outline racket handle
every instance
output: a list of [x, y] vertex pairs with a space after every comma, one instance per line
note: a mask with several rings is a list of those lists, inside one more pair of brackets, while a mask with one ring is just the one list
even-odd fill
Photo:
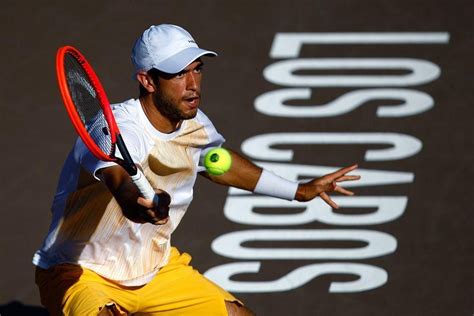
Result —
[[154, 201], [155, 204], [158, 204], [158, 197], [143, 173], [142, 173], [140, 169], [138, 169], [136, 175], [131, 176], [131, 178], [133, 182], [138, 188], [140, 192], [143, 196], [146, 199]]

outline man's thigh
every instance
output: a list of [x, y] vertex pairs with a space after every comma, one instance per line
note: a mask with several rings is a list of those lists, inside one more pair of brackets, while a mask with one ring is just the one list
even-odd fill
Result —
[[187, 253], [181, 254], [173, 247], [169, 263], [164, 267], [160, 271], [151, 282], [141, 288], [128, 289], [109, 282], [91, 271], [75, 265], [60, 265], [47, 270], [37, 269], [36, 279], [40, 291], [42, 304], [50, 311], [51, 315], [94, 315], [106, 311], [112, 315], [124, 315], [128, 312], [146, 315], [225, 315], [247, 315], [244, 311], [248, 311], [239, 300], [195, 270], [189, 264], [192, 258]]
[[228, 315], [226, 306], [226, 302], [233, 302], [239, 306], [243, 305], [238, 299], [202, 275], [189, 264], [192, 257], [185, 253], [181, 254], [174, 248], [173, 248], [169, 262], [155, 277], [149, 284], [137, 291], [140, 298], [140, 312], [150, 315], [154, 314], [159, 315], [165, 311], [167, 315]]
[[[91, 271], [83, 270], [80, 266], [69, 264], [62, 264], [46, 270], [37, 267], [36, 276], [36, 282], [40, 291], [41, 302], [48, 310], [51, 315], [96, 315], [101, 312], [112, 311], [112, 315], [126, 315], [118, 301], [127, 302], [123, 297], [128, 293], [121, 293], [103, 279]], [[118, 298], [115, 292], [119, 294]]]
[[127, 313], [115, 300], [110, 297], [107, 292], [93, 284], [88, 284], [80, 283], [77, 287], [72, 287], [64, 301], [62, 308], [62, 314], [65, 315], [127, 315]]

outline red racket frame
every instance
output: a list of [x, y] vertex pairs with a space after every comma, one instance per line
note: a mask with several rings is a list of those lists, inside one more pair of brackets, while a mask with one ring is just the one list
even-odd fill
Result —
[[[90, 151], [100, 160], [117, 162], [117, 158], [114, 156], [119, 130], [115, 120], [107, 97], [98, 77], [92, 67], [83, 55], [75, 48], [71, 46], [65, 46], [58, 49], [56, 57], [56, 72], [60, 90], [65, 107], [72, 122], [76, 130], [83, 141]], [[108, 154], [104, 153], [91, 137], [87, 131], [77, 111], [68, 86], [66, 76], [66, 71], [64, 65], [64, 59], [67, 54], [71, 54], [79, 62], [89, 78], [91, 84], [96, 92], [106, 120], [109, 126], [111, 136], [112, 148], [112, 152]]]

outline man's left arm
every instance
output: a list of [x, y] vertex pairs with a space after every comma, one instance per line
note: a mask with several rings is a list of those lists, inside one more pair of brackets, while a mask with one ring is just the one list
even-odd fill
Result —
[[[353, 165], [304, 183], [296, 183], [279, 177], [259, 167], [249, 160], [234, 152], [228, 149], [231, 154], [232, 160], [231, 168], [225, 173], [218, 176], [203, 172], [199, 173], [214, 182], [220, 184], [235, 187], [249, 191], [266, 194], [264, 192], [276, 192], [274, 196], [301, 201], [309, 201], [319, 196], [328, 204], [335, 209], [339, 206], [329, 197], [328, 193], [337, 192], [346, 195], [354, 195], [354, 193], [340, 186], [338, 183], [345, 181], [352, 181], [360, 179], [358, 175], [346, 175], [357, 168], [357, 165]], [[285, 189], [291, 194], [290, 198], [286, 194]], [[269, 173], [272, 178], [268, 178]]]
[[216, 183], [223, 185], [231, 186], [249, 191], [254, 191], [263, 169], [259, 167], [249, 160], [234, 152], [227, 148], [226, 148], [229, 152], [231, 154], [232, 162], [230, 169], [222, 175], [212, 175], [204, 171], [199, 174], [207, 178]]

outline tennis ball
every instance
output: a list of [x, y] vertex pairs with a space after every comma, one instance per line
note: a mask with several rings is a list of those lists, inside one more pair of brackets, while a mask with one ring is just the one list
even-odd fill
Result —
[[209, 151], [205, 156], [204, 165], [208, 173], [214, 175], [221, 175], [228, 171], [232, 165], [232, 161], [231, 154], [226, 149], [222, 148], [216, 148]]

